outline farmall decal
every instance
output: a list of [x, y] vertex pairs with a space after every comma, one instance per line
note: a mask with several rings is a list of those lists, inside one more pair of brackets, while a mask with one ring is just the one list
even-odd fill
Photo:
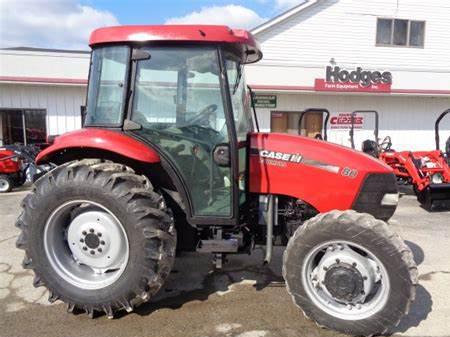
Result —
[[315, 91], [331, 91], [364, 92], [390, 92], [392, 83], [392, 74], [387, 71], [382, 72], [378, 71], [365, 71], [360, 67], [358, 67], [354, 70], [341, 69], [338, 65], [333, 67], [329, 66], [326, 69], [326, 79], [315, 79]]

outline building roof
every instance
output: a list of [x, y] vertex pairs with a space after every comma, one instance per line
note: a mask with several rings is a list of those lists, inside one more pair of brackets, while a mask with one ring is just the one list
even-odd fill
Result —
[[241, 46], [243, 53], [243, 59], [245, 63], [252, 63], [257, 61], [263, 57], [258, 43], [254, 38], [252, 34], [244, 30], [239, 30], [231, 29], [227, 26], [207, 25], [132, 25], [130, 26], [120, 26], [100, 28], [94, 31], [91, 35], [89, 44], [92, 46], [100, 44], [115, 43], [138, 42], [158, 42], [162, 41], [166, 42], [223, 43], [237, 45]]
[[256, 35], [264, 31], [281, 22], [286, 20], [300, 12], [312, 6], [322, 0], [305, 0], [298, 5], [288, 10], [273, 18], [258, 26], [251, 30], [251, 33]]
[[62, 49], [42, 48], [29, 47], [23, 46], [19, 46], [21, 47], [14, 47], [0, 48], [0, 50], [15, 51], [20, 51], [41, 52], [53, 52], [62, 53], [81, 54], [88, 54], [91, 52], [87, 50], [72, 50]]

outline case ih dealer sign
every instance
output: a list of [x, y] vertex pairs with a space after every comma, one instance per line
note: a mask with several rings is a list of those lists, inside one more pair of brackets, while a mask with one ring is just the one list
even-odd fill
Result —
[[392, 79], [392, 75], [390, 72], [370, 71], [365, 71], [360, 67], [358, 67], [353, 71], [342, 69], [338, 66], [332, 67], [327, 65], [326, 72], [326, 79], [315, 79], [315, 91], [322, 91], [345, 92], [391, 92]]

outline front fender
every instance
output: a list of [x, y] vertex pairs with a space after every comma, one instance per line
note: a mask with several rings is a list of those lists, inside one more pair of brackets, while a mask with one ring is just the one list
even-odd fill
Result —
[[63, 155], [65, 151], [72, 149], [88, 149], [93, 150], [106, 151], [126, 157], [135, 160], [146, 163], [160, 163], [160, 156], [152, 149], [137, 140], [118, 131], [92, 128], [85, 128], [83, 129], [67, 133], [60, 136], [56, 137], [53, 144], [40, 152], [36, 159], [36, 164], [41, 164], [52, 161], [60, 155]]

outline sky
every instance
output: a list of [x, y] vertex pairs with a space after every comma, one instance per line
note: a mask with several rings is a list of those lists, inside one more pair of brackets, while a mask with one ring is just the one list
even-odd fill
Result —
[[233, 28], [252, 29], [267, 20], [299, 4], [303, 0], [169, 0], [19, 0], [0, 0], [0, 48], [24, 46], [31, 47], [54, 48], [88, 50], [87, 42], [91, 31], [99, 27], [105, 26], [131, 24], [225, 24]]

